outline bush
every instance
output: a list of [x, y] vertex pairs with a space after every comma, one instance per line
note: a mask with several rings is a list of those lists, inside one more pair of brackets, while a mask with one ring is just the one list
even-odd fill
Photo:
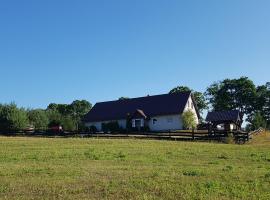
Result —
[[143, 132], [150, 132], [150, 130], [149, 126], [144, 126], [146, 127], [142, 127], [141, 130]]
[[103, 123], [102, 124], [102, 131], [105, 133], [111, 132], [112, 133], [123, 132], [123, 130], [119, 125], [117, 121], [111, 121], [113, 122]]
[[195, 129], [196, 127], [196, 123], [195, 114], [190, 110], [187, 111], [182, 114], [182, 117], [184, 128], [189, 129]]
[[108, 130], [113, 133], [115, 132], [119, 132], [120, 131], [120, 127], [117, 121], [115, 121], [107, 123]]
[[102, 130], [105, 134], [106, 133], [109, 131], [108, 128], [107, 123], [102, 123]]
[[93, 126], [93, 125], [89, 127], [90, 134], [91, 133], [96, 133], [97, 131], [97, 130], [96, 126]]

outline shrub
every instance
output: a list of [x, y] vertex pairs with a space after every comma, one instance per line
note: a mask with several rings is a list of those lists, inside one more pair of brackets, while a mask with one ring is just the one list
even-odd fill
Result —
[[102, 123], [102, 130], [105, 134], [106, 133], [108, 132], [108, 128], [107, 123]]
[[190, 110], [187, 111], [182, 114], [182, 117], [184, 128], [189, 129], [195, 129], [196, 127], [196, 123], [195, 114]]
[[150, 132], [150, 128], [147, 126], [143, 127], [141, 129], [142, 132]]
[[120, 131], [120, 127], [117, 121], [114, 121], [107, 123], [108, 130], [113, 133], [118, 132]]
[[111, 121], [113, 122], [103, 123], [102, 124], [102, 130], [104, 133], [111, 132], [111, 133], [120, 132], [122, 131], [122, 129], [119, 125], [117, 121]]
[[97, 131], [97, 130], [96, 126], [93, 126], [93, 125], [89, 127], [90, 134], [91, 133], [96, 133]]

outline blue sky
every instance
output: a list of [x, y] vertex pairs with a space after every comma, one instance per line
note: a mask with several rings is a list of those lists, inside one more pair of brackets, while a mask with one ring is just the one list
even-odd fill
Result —
[[180, 0], [77, 0], [0, 0], [0, 103], [7, 103], [13, 101], [21, 106], [35, 108], [39, 107], [44, 108], [51, 102], [62, 103], [69, 103], [76, 99], [86, 99], [93, 103], [100, 101], [112, 100], [122, 96], [132, 97], [165, 93], [175, 86], [180, 85], [186, 85], [198, 91], [204, 91], [212, 82], [228, 78], [234, 78], [242, 76], [249, 76], [257, 84], [263, 84], [270, 80], [270, 0], [188, 0], [184, 1]]

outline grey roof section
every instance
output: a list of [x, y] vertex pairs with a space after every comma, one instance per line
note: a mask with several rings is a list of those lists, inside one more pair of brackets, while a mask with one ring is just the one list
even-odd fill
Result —
[[240, 111], [236, 110], [233, 110], [229, 111], [221, 111], [209, 112], [206, 118], [206, 121], [210, 122], [227, 121], [237, 121], [241, 120], [240, 115]]
[[172, 94], [168, 94], [142, 97], [130, 99], [113, 101], [97, 103], [85, 117], [83, 122], [89, 122], [108, 121], [113, 120], [126, 119], [128, 114], [132, 115], [137, 109], [142, 110], [144, 114], [148, 117], [163, 115], [179, 114], [183, 113], [184, 109], [191, 94], [191, 92], [182, 92], [184, 93]]

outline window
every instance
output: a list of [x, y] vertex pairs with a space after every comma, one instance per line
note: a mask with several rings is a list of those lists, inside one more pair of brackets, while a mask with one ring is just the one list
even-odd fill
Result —
[[194, 109], [194, 105], [192, 101], [191, 106], [191, 108]]
[[142, 119], [133, 119], [132, 122], [132, 127], [134, 128], [138, 127], [136, 128], [143, 127], [144, 127], [144, 120]]
[[136, 119], [135, 122], [135, 127], [140, 127], [141, 125], [141, 120], [140, 119]]
[[153, 119], [153, 124], [154, 126], [157, 122], [157, 119]]
[[167, 120], [168, 123], [172, 123], [173, 122], [173, 118], [172, 117], [168, 117]]

